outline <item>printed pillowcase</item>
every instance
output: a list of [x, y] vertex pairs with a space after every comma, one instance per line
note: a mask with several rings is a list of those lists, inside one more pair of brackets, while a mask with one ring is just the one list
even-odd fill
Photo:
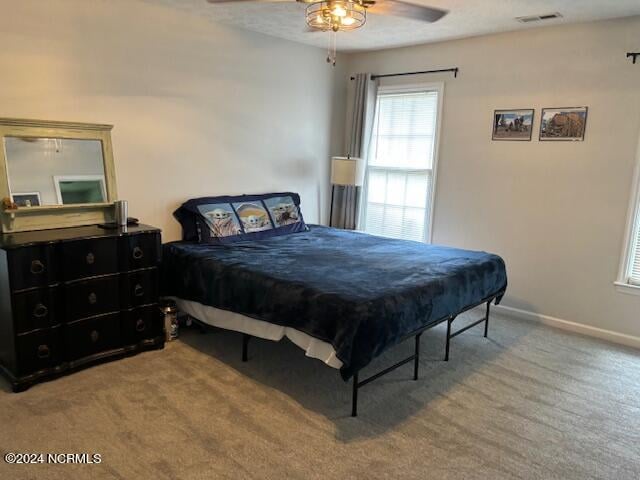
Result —
[[183, 239], [203, 243], [225, 244], [238, 241], [253, 240], [308, 230], [301, 213], [299, 195], [291, 192], [273, 194], [209, 197], [193, 199], [186, 202], [174, 213], [174, 217], [180, 222], [183, 228]]
[[265, 208], [262, 201], [247, 201], [245, 202], [237, 202], [232, 204], [235, 211], [242, 225], [245, 234], [265, 231], [273, 229], [273, 225]]
[[268, 209], [275, 226], [278, 227], [294, 224], [301, 222], [301, 216], [299, 206], [299, 202], [297, 205], [291, 196], [278, 196], [265, 199], [264, 202]]

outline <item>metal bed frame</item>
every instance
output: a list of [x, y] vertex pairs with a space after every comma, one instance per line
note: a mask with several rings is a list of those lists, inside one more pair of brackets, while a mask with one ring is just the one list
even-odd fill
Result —
[[[362, 380], [359, 380], [359, 371], [353, 375], [352, 406], [351, 416], [356, 418], [358, 411], [358, 394], [360, 388], [410, 362], [414, 361], [414, 366], [413, 381], [418, 380], [419, 368], [420, 342], [421, 335], [427, 330], [447, 321], [447, 328], [445, 354], [445, 361], [449, 361], [450, 345], [451, 339], [484, 322], [484, 337], [487, 338], [491, 302], [504, 295], [505, 291], [503, 290], [486, 298], [475, 304], [466, 307], [457, 313], [437, 320], [417, 329], [403, 337], [398, 344], [414, 336], [415, 342], [415, 353], [412, 355]], [[462, 328], [453, 333], [451, 328], [454, 321], [460, 314], [484, 304], [486, 303], [486, 311], [485, 316]], [[251, 335], [243, 333], [242, 342], [242, 362], [248, 362], [248, 346]]]

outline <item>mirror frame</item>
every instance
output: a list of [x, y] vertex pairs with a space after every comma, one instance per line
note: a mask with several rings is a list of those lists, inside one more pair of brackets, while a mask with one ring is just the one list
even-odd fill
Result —
[[[22, 119], [0, 118], [0, 198], [3, 202], [0, 212], [0, 217], [3, 233], [60, 228], [111, 222], [114, 220], [114, 203], [117, 199], [116, 177], [111, 138], [112, 125]], [[101, 140], [104, 165], [107, 199], [104, 203], [62, 205], [47, 205], [43, 206], [7, 208], [4, 204], [4, 200], [11, 197], [4, 137], [53, 138], [95, 140]]]

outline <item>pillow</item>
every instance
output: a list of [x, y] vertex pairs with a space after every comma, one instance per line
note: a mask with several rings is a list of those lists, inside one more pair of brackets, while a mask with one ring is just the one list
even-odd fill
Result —
[[239, 241], [254, 240], [308, 230], [300, 209], [300, 198], [298, 194], [290, 192], [255, 195], [204, 197], [189, 200], [173, 213], [182, 226], [183, 232], [183, 240], [194, 241], [201, 243], [225, 244]]

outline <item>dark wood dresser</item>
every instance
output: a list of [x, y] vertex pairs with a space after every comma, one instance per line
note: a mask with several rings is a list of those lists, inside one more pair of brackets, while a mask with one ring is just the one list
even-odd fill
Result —
[[117, 230], [106, 230], [93, 226], [0, 235], [0, 370], [10, 381], [14, 391], [21, 391], [40, 381], [62, 375], [87, 366], [149, 349], [164, 348], [164, 338], [162, 317], [158, 305], [158, 270], [161, 238], [159, 229], [141, 225]]

